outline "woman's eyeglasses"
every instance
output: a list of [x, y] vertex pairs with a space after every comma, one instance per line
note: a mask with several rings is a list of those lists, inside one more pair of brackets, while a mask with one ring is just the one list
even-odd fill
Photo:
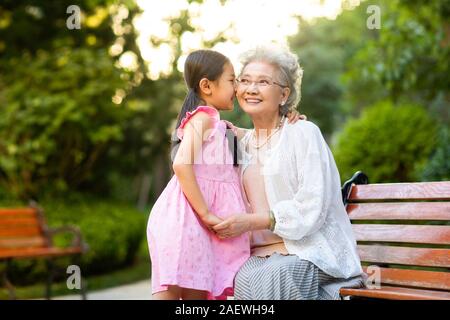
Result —
[[273, 85], [277, 85], [281, 87], [282, 88], [287, 88], [288, 86], [279, 83], [272, 80], [266, 79], [262, 79], [255, 81], [250, 81], [249, 79], [245, 78], [238, 78], [237, 77], [236, 82], [239, 87], [246, 88], [253, 84], [257, 87], [260, 88], [265, 88]]

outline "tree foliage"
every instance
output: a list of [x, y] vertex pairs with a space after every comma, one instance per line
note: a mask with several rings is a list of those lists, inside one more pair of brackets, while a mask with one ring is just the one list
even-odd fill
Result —
[[354, 172], [361, 170], [369, 176], [371, 183], [384, 182], [404, 182], [420, 180], [419, 170], [427, 160], [435, 145], [436, 137], [436, 123], [421, 106], [409, 105], [393, 106], [391, 102], [386, 101], [379, 103], [364, 110], [360, 117], [348, 121], [342, 131], [338, 136], [334, 151], [334, 155], [343, 181], [350, 178]]

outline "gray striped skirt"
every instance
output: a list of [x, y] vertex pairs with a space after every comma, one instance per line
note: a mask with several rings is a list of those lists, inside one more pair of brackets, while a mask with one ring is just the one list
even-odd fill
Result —
[[277, 253], [265, 257], [251, 256], [241, 268], [235, 278], [234, 293], [235, 300], [340, 300], [339, 290], [344, 287], [359, 288], [364, 286], [364, 280], [362, 276], [346, 279], [335, 278], [325, 273], [313, 263], [309, 261], [300, 259], [297, 255], [284, 255]]

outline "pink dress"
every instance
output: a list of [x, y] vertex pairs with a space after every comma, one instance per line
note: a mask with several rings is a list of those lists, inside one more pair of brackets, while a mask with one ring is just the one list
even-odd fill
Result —
[[[233, 295], [234, 278], [237, 272], [250, 256], [249, 233], [236, 237], [222, 240], [205, 228], [200, 222], [185, 196], [175, 175], [174, 175], [152, 208], [147, 227], [147, 237], [152, 264], [152, 293], [166, 290], [168, 285], [177, 285], [181, 287], [208, 291], [209, 298], [223, 299], [226, 295]], [[230, 215], [246, 212], [244, 201], [242, 197], [238, 168], [233, 166], [233, 158], [228, 146], [225, 134], [227, 125], [220, 118], [219, 112], [214, 108], [206, 106], [199, 106], [193, 112], [188, 112], [177, 131], [178, 138], [183, 139], [183, 128], [192, 116], [198, 112], [205, 112], [211, 116], [215, 125], [203, 142], [202, 154], [203, 162], [194, 165], [194, 171], [201, 191], [210, 211], [223, 219]]]

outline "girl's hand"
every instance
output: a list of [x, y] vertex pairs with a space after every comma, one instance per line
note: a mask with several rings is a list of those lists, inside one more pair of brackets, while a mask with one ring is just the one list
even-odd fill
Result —
[[289, 111], [286, 115], [288, 119], [288, 123], [295, 123], [299, 120], [307, 120], [307, 116], [305, 115], [300, 114], [296, 109]]
[[236, 136], [238, 133], [238, 127], [234, 126], [234, 124], [226, 120], [221, 120], [224, 122], [225, 122], [234, 133]]
[[215, 232], [212, 227], [221, 223], [223, 220], [215, 215], [209, 212], [204, 216], [200, 218], [202, 222], [211, 232], [215, 233]]
[[228, 124], [228, 125], [236, 136], [237, 136], [238, 140], [239, 140], [247, 133], [248, 129], [238, 127], [234, 125], [230, 122], [226, 120], [221, 120]]
[[222, 239], [234, 237], [238, 236], [242, 234], [251, 230], [251, 224], [249, 214], [242, 213], [244, 214], [240, 214], [234, 215], [229, 217], [219, 224], [214, 226], [213, 229], [217, 234], [218, 237]]

